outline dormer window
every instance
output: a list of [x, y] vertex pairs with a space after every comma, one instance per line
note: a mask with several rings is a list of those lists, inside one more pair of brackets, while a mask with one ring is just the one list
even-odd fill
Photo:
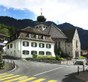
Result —
[[31, 34], [31, 38], [36, 38], [36, 34]]
[[43, 35], [38, 35], [38, 39], [43, 39]]

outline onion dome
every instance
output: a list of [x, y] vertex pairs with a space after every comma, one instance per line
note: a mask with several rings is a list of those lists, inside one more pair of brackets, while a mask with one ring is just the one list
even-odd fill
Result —
[[37, 21], [40, 22], [45, 22], [46, 20], [47, 19], [43, 16], [41, 15], [37, 17]]
[[42, 8], [41, 10], [41, 15], [37, 17], [37, 21], [40, 22], [45, 22], [46, 20], [46, 19], [42, 14]]

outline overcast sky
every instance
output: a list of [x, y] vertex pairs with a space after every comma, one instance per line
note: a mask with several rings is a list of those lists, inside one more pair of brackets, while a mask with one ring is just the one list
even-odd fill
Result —
[[41, 9], [42, 8], [43, 15], [44, 15], [48, 22], [49, 21], [53, 21], [58, 24], [60, 24], [66, 22], [70, 23], [74, 25], [88, 30], [88, 0], [0, 0], [0, 16], [10, 16], [15, 18], [22, 19], [26, 18], [29, 19], [29, 18], [34, 20], [35, 21], [37, 16], [40, 15]]

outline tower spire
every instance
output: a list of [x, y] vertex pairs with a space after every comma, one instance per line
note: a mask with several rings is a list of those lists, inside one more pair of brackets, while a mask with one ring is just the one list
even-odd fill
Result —
[[41, 17], [42, 15], [42, 7], [41, 9]]

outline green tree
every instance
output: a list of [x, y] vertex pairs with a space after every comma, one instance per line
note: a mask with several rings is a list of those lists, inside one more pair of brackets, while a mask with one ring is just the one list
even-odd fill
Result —
[[9, 26], [3, 25], [5, 24], [0, 24], [0, 33], [5, 34], [7, 36], [12, 36], [18, 29], [15, 27]]

